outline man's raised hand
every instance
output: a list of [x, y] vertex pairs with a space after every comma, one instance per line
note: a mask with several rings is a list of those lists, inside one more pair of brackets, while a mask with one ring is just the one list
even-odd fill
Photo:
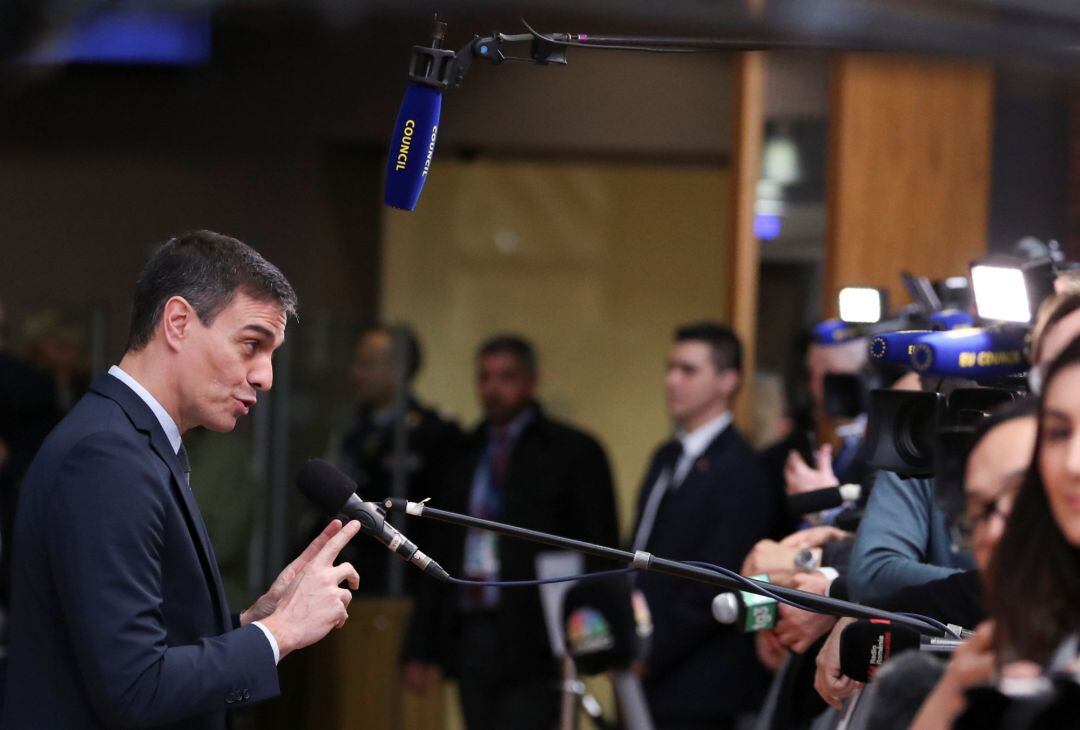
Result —
[[343, 626], [348, 617], [347, 608], [353, 596], [349, 590], [340, 586], [345, 583], [354, 590], [359, 587], [359, 577], [352, 565], [345, 563], [335, 566], [334, 561], [342, 549], [360, 531], [360, 522], [351, 521], [343, 527], [333, 528], [333, 523], [283, 572], [282, 577], [299, 563], [294, 575], [276, 601], [273, 612], [261, 621], [277, 640], [282, 658], [293, 650], [308, 646], [322, 639], [331, 629]]

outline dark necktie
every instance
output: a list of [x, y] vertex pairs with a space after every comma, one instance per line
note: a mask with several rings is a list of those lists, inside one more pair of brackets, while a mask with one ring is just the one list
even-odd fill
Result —
[[643, 507], [635, 534], [633, 545], [633, 550], [644, 550], [647, 544], [662, 502], [673, 482], [678, 462], [683, 452], [681, 441], [675, 439], [662, 446], [656, 457], [658, 475], [653, 485], [646, 502]]
[[185, 477], [186, 484], [190, 489], [190, 476], [191, 470], [190, 463], [185, 446], [181, 442], [177, 455], [180, 461]]
[[490, 460], [491, 474], [494, 484], [497, 489], [503, 486], [509, 462], [510, 452], [509, 428], [505, 427], [494, 428]]

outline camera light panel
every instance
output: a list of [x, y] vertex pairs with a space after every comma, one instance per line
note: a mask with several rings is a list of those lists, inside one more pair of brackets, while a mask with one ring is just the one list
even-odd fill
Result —
[[1032, 315], [1024, 272], [1020, 269], [996, 266], [976, 265], [971, 268], [971, 275], [977, 310], [980, 318], [1022, 323], [1030, 322]]
[[841, 320], [851, 323], [875, 323], [880, 321], [884, 315], [883, 298], [881, 290], [875, 288], [861, 287], [844, 287], [839, 294], [839, 315]]

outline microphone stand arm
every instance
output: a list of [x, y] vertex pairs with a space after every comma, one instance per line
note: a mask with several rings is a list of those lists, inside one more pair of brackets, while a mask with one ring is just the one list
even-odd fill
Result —
[[[526, 24], [529, 32], [514, 34], [496, 32], [487, 36], [476, 36], [458, 51], [442, 48], [446, 35], [446, 23], [436, 17], [430, 46], [413, 46], [410, 52], [409, 81], [444, 91], [460, 87], [473, 61], [479, 59], [498, 66], [506, 61], [520, 61], [543, 65], [567, 65], [566, 52], [569, 47], [648, 52], [685, 52], [740, 51], [812, 47], [808, 44], [787, 41], [744, 38], [710, 39], [706, 38], [644, 37], [603, 36], [567, 33], [539, 33]], [[529, 44], [528, 56], [507, 55], [504, 50], [507, 46]]]
[[942, 636], [943, 632], [934, 626], [914, 618], [853, 603], [751, 579], [744, 583], [711, 570], [662, 558], [643, 551], [630, 552], [520, 527], [429, 507], [425, 502], [418, 503], [394, 498], [388, 498], [378, 505], [389, 511], [403, 511], [412, 516], [433, 519], [467, 527], [474, 527], [517, 538], [583, 553], [629, 565], [641, 570], [649, 570], [708, 584], [732, 591], [744, 591], [763, 595], [774, 594], [816, 611], [835, 616], [846, 616], [864, 619], [881, 619], [905, 626], [927, 636]]
[[[442, 90], [460, 87], [474, 60], [481, 59], [493, 65], [499, 65], [506, 61], [526, 61], [542, 65], [566, 65], [566, 46], [529, 33], [515, 34], [495, 33], [489, 36], [476, 36], [460, 50], [456, 51], [442, 48], [442, 42], [445, 35], [445, 23], [436, 20], [436, 29], [431, 46], [413, 46], [410, 52], [409, 75], [410, 81]], [[505, 44], [527, 43], [531, 45], [529, 57], [509, 56], [504, 53]], [[570, 34], [553, 34], [555, 39], [570, 40]]]

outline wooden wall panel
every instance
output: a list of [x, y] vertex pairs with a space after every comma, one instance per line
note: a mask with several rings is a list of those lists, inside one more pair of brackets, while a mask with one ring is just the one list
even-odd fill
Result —
[[764, 111], [765, 57], [761, 51], [738, 54], [734, 80], [731, 209], [731, 284], [729, 290], [729, 309], [732, 327], [741, 340], [744, 347], [742, 392], [733, 408], [736, 422], [746, 435], [752, 432], [753, 375], [756, 362], [756, 341], [760, 271], [759, 245], [753, 227], [764, 127]]
[[970, 259], [986, 250], [991, 163], [993, 73], [989, 67], [956, 65], [916, 58], [848, 53], [834, 61], [830, 125], [830, 151], [824, 312], [835, 315], [838, 288], [858, 284], [887, 286], [893, 303], [908, 301], [898, 276], [903, 269], [935, 278], [966, 272]]

